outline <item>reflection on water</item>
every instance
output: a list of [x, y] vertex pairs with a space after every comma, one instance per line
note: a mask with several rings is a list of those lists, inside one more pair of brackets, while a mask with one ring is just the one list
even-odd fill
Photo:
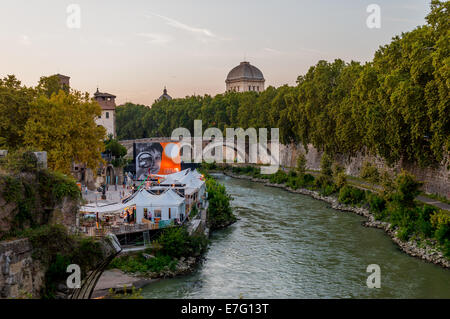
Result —
[[[246, 298], [444, 298], [450, 298], [450, 271], [406, 255], [380, 230], [362, 227], [363, 218], [352, 213], [341, 212], [331, 209], [327, 204], [302, 195], [292, 193], [243, 180], [232, 179], [222, 175], [217, 175], [218, 179], [225, 184], [229, 193], [234, 197], [233, 208], [240, 220], [229, 228], [212, 233], [211, 244], [204, 261], [192, 275], [163, 280], [143, 288], [144, 298], [238, 298], [241, 293]], [[381, 268], [381, 289], [369, 289], [366, 285], [367, 276], [366, 269], [369, 264], [378, 264]]]

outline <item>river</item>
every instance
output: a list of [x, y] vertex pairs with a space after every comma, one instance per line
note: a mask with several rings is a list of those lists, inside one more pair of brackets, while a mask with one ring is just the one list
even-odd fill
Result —
[[[328, 204], [308, 197], [244, 180], [235, 179], [219, 174], [215, 177], [226, 186], [228, 193], [233, 196], [232, 206], [240, 221], [227, 228], [211, 234], [211, 243], [203, 262], [193, 274], [152, 283], [144, 288], [142, 294], [146, 298], [260, 298], [450, 298], [450, 271], [407, 255], [401, 251], [382, 230], [362, 227], [361, 223], [365, 218], [349, 212], [341, 212], [330, 208]], [[366, 269], [369, 264], [378, 264], [381, 270], [381, 288], [368, 288], [366, 282], [368, 275]]]

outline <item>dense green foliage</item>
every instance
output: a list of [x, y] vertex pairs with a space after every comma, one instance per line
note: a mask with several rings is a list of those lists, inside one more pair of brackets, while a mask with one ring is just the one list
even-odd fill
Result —
[[208, 211], [208, 221], [212, 230], [224, 227], [236, 221], [236, 218], [232, 211], [230, 204], [231, 197], [227, 194], [225, 186], [219, 183], [213, 178], [206, 173], [206, 186], [208, 194], [208, 200], [209, 204]]
[[[159, 237], [153, 243], [153, 248], [148, 249], [145, 253], [139, 253], [115, 258], [109, 266], [111, 268], [117, 268], [127, 272], [135, 273], [137, 272], [145, 274], [152, 273], [158, 273], [167, 269], [174, 271], [178, 262], [176, 258], [194, 256], [198, 256], [205, 251], [209, 240], [203, 235], [189, 235], [185, 227], [172, 227], [164, 230]], [[149, 254], [154, 254], [149, 259]]]
[[47, 224], [52, 210], [57, 205], [65, 198], [68, 198], [76, 201], [81, 198], [81, 193], [73, 178], [67, 176], [57, 172], [54, 172], [36, 167], [35, 158], [27, 156], [28, 152], [24, 152], [22, 157], [14, 153], [8, 155], [5, 165], [9, 168], [14, 168], [11, 173], [0, 174], [0, 196], [4, 199], [6, 204], [12, 204], [12, 213], [7, 217], [9, 222], [9, 230], [4, 232], [0, 232], [0, 239], [8, 237], [14, 237], [19, 235], [26, 228], [34, 228]]
[[377, 168], [371, 163], [367, 161], [363, 163], [360, 173], [360, 177], [372, 183], [378, 183], [380, 179], [380, 175]]
[[280, 128], [281, 143], [298, 142], [307, 145], [311, 143], [318, 149], [331, 154], [341, 153], [350, 155], [360, 150], [379, 155], [391, 163], [401, 159], [425, 166], [440, 162], [450, 147], [450, 135], [449, 70], [450, 66], [449, 23], [449, 12], [450, 2], [441, 2], [433, 0], [426, 24], [392, 39], [390, 43], [379, 48], [372, 61], [363, 65], [357, 62], [347, 63], [339, 59], [332, 62], [320, 61], [305, 74], [298, 77], [296, 87], [283, 86], [278, 88], [269, 87], [261, 93], [251, 92], [239, 93], [231, 92], [214, 96], [193, 96], [182, 99], [164, 100], [154, 103], [151, 108], [129, 104], [117, 108], [117, 130], [119, 139], [139, 138], [170, 135], [175, 128], [184, 127], [193, 132], [194, 119], [202, 119], [204, 128], [217, 127], [222, 130], [227, 127]]
[[47, 225], [34, 229], [28, 229], [24, 232], [24, 236], [28, 237], [33, 247], [33, 258], [41, 261], [47, 268], [45, 276], [45, 286], [43, 292], [43, 298], [53, 298], [58, 282], [64, 282], [67, 277], [67, 266], [71, 264], [76, 264], [80, 266], [83, 278], [90, 270], [95, 268], [103, 258], [103, 253], [101, 249], [100, 244], [93, 239], [69, 234], [64, 226], [60, 225]]
[[158, 273], [165, 269], [175, 270], [177, 263], [176, 259], [168, 255], [159, 254], [151, 258], [147, 258], [141, 253], [131, 255], [118, 257], [113, 260], [109, 266], [111, 268], [116, 268], [128, 273], [138, 273], [147, 274], [151, 272], [154, 273]]
[[110, 156], [110, 160], [114, 167], [123, 167], [127, 165], [128, 161], [125, 157], [127, 154], [127, 150], [124, 146], [120, 144], [118, 140], [113, 138], [112, 135], [109, 135], [107, 140], [105, 140], [105, 151], [104, 153]]
[[89, 95], [74, 90], [70, 90], [66, 87], [61, 88], [58, 76], [42, 77], [37, 87], [29, 88], [23, 85], [13, 75], [9, 75], [0, 80], [0, 148], [12, 151], [23, 148], [47, 152], [48, 167], [66, 174], [70, 173], [72, 162], [84, 163], [91, 168], [96, 168], [101, 161], [101, 153], [104, 147], [105, 129], [95, 123], [95, 118], [101, 114], [101, 109], [97, 102], [90, 99]]

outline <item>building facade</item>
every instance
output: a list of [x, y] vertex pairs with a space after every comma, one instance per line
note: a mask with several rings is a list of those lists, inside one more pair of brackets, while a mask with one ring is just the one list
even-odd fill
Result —
[[254, 91], [259, 92], [264, 91], [265, 80], [262, 72], [256, 67], [252, 65], [248, 62], [244, 61], [230, 71], [225, 81], [226, 85], [226, 91], [229, 92], [231, 91], [240, 92]]
[[113, 94], [99, 92], [98, 88], [94, 95], [94, 100], [98, 102], [102, 110], [101, 114], [96, 120], [97, 125], [103, 126], [106, 130], [108, 135], [112, 134], [114, 138], [116, 137], [115, 116], [115, 111], [116, 105], [115, 100], [116, 96], [112, 95]]

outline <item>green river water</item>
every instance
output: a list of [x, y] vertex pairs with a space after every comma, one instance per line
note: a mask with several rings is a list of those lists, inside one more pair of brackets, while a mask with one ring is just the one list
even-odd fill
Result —
[[[142, 295], [146, 298], [238, 298], [242, 296], [246, 298], [450, 298], [450, 271], [407, 255], [400, 250], [382, 230], [362, 227], [361, 222], [365, 219], [353, 213], [336, 211], [326, 203], [301, 195], [243, 180], [235, 179], [219, 174], [217, 179], [226, 186], [228, 193], [233, 196], [232, 206], [239, 221], [226, 229], [214, 232], [211, 236], [211, 244], [203, 262], [193, 274], [176, 278], [162, 280], [144, 287]], [[366, 269], [369, 264], [378, 264], [381, 269], [381, 288], [368, 289], [366, 282], [368, 275]]]

